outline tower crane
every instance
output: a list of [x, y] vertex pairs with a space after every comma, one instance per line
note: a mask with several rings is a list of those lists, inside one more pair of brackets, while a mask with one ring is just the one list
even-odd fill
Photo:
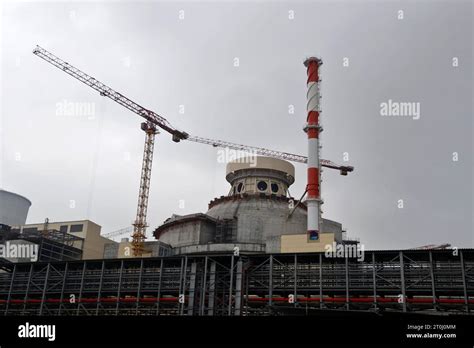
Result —
[[[141, 123], [141, 128], [145, 133], [145, 142], [136, 218], [133, 224], [134, 228], [132, 236], [132, 246], [134, 256], [139, 256], [143, 254], [144, 250], [144, 242], [146, 238], [146, 229], [147, 225], [146, 220], [151, 174], [155, 135], [159, 133], [158, 127], [171, 134], [173, 142], [179, 142], [185, 140], [217, 147], [228, 148], [270, 157], [282, 159], [295, 162], [306, 163], [307, 157], [284, 152], [277, 151], [228, 142], [220, 140], [215, 140], [191, 135], [174, 127], [163, 117], [151, 110], [145, 108], [101, 82], [70, 64], [59, 58], [40, 46], [36, 46], [33, 51], [35, 55], [99, 92], [100, 95], [109, 98], [145, 119], [145, 122]], [[353, 167], [338, 165], [328, 160], [321, 160], [321, 165], [325, 167], [339, 170], [341, 175], [347, 175], [347, 173], [353, 171]]]

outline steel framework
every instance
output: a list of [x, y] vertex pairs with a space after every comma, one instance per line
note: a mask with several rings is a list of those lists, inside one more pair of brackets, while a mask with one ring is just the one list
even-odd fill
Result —
[[84, 239], [65, 232], [52, 229], [37, 231], [21, 231], [13, 229], [9, 231], [5, 232], [0, 235], [0, 243], [5, 245], [10, 240], [24, 240], [38, 245], [38, 260], [46, 262], [54, 261], [79, 260], [82, 258]]
[[309, 311], [318, 309], [398, 311], [462, 312], [471, 314], [474, 307], [474, 249], [460, 249], [456, 253], [450, 250], [368, 251], [363, 262], [353, 258], [330, 258], [321, 253], [302, 254], [218, 255], [203, 255], [105, 260], [23, 263], [6, 265], [7, 271], [0, 272], [0, 311], [5, 315], [215, 315], [267, 315], [284, 313], [289, 310]]

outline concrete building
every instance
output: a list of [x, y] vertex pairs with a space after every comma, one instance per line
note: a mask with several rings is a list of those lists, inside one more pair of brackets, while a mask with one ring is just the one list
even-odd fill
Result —
[[7, 226], [18, 225], [22, 225], [26, 223], [28, 212], [31, 205], [31, 201], [24, 197], [20, 195], [7, 191], [0, 189], [0, 224], [9, 225]]
[[111, 243], [116, 243], [111, 240], [100, 235], [101, 230], [101, 226], [89, 220], [80, 220], [78, 221], [50, 222], [32, 224], [28, 224], [21, 226], [15, 228], [18, 229], [23, 233], [33, 232], [48, 230], [58, 231], [61, 233], [72, 235], [81, 239], [74, 242], [72, 246], [76, 248], [81, 248], [82, 252], [82, 259], [99, 259], [103, 258], [105, 245]]
[[16, 228], [12, 228], [6, 225], [0, 224], [0, 260], [11, 262], [39, 262], [58, 261], [81, 260], [83, 252], [83, 239], [74, 235], [50, 229], [41, 231]]
[[291, 163], [278, 159], [263, 157], [253, 157], [253, 160], [241, 158], [227, 164], [226, 179], [231, 186], [228, 196], [222, 196], [211, 201], [207, 212], [182, 216], [173, 215], [154, 231], [155, 238], [162, 242], [171, 246], [174, 254], [225, 252], [232, 251], [237, 246], [240, 252], [252, 253], [309, 252], [324, 251], [325, 246], [334, 242], [343, 244], [342, 224], [323, 218], [321, 232], [317, 240], [309, 240], [307, 232], [307, 208], [305, 202], [299, 203], [288, 195], [288, 189], [294, 181], [294, 167]]

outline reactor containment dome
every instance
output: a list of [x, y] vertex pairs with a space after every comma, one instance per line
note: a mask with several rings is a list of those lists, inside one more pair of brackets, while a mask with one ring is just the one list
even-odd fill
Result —
[[[213, 199], [209, 204], [207, 212], [180, 216], [173, 215], [154, 231], [155, 238], [171, 246], [174, 254], [229, 252], [238, 247], [240, 252], [253, 253], [272, 253], [289, 252], [294, 249], [301, 250], [323, 250], [323, 244], [307, 249], [307, 208], [305, 202], [298, 204], [297, 200], [289, 196], [289, 186], [295, 181], [295, 169], [291, 163], [283, 160], [266, 157], [255, 156], [236, 160], [228, 163], [226, 170], [226, 179], [231, 185], [228, 195]], [[323, 218], [321, 236], [325, 243], [342, 242], [342, 224]]]

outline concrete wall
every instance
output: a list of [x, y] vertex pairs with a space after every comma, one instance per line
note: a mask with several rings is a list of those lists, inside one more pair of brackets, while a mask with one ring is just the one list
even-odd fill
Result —
[[[264, 198], [257, 196], [253, 196], [243, 199], [224, 201], [210, 208], [207, 214], [215, 218], [230, 218], [237, 216], [238, 229], [237, 240], [238, 243], [249, 243], [266, 244], [266, 253], [272, 253], [281, 252], [282, 249], [280, 236], [285, 235], [301, 234], [306, 236], [307, 231], [307, 215], [306, 210], [302, 207], [298, 207], [289, 219], [288, 217], [291, 210], [287, 202]], [[331, 220], [323, 219], [322, 230], [322, 234], [329, 232], [335, 237], [337, 241], [342, 241], [342, 224]]]
[[[86, 221], [87, 228], [84, 234], [85, 236], [83, 252], [83, 259], [96, 259], [103, 258], [105, 244], [110, 243], [110, 240], [100, 235], [101, 228], [102, 227], [90, 221]], [[76, 234], [81, 237], [80, 233]], [[75, 234], [74, 232], [70, 234]]]
[[307, 252], [321, 252], [325, 251], [325, 246], [333, 243], [335, 237], [333, 233], [321, 233], [319, 241], [314, 241], [308, 242], [307, 232], [306, 234], [286, 235], [281, 235], [281, 252], [284, 253]]
[[[130, 258], [134, 257], [133, 254], [133, 247], [131, 243], [132, 242], [126, 241], [122, 242], [120, 242], [118, 249], [118, 253], [116, 257], [119, 258]], [[148, 253], [144, 253], [143, 252], [142, 257], [149, 257]]]
[[288, 203], [255, 196], [237, 200], [224, 201], [212, 207], [207, 214], [215, 218], [226, 219], [237, 217], [238, 231], [237, 237], [239, 242], [244, 243], [265, 243], [266, 239], [276, 235], [287, 234], [304, 233], [306, 230], [306, 212], [301, 208], [297, 208], [291, 218], [287, 219], [290, 212]]
[[[304, 206], [298, 207], [289, 218], [291, 210], [287, 200], [271, 198], [267, 196], [253, 195], [236, 199], [222, 200], [211, 206], [206, 214], [215, 219], [237, 219], [237, 236], [235, 243], [243, 246], [241, 252], [251, 252], [259, 250], [269, 253], [290, 252], [296, 252], [306, 250], [314, 251], [318, 249], [319, 241], [307, 243], [307, 214]], [[224, 244], [207, 245], [214, 240], [215, 232], [215, 225], [209, 221], [189, 221], [169, 226], [166, 231], [161, 234], [159, 240], [175, 248], [174, 253], [217, 251], [218, 246], [224, 248]], [[323, 218], [321, 240], [333, 242], [335, 240], [339, 242], [342, 240], [342, 227], [340, 223]], [[299, 235], [304, 236], [304, 242], [298, 239], [294, 240], [282, 239], [283, 235]], [[263, 244], [264, 249], [260, 250]], [[281, 244], [285, 240], [286, 244]], [[226, 243], [225, 248], [229, 247]], [[295, 249], [291, 250], [293, 245]]]
[[151, 242], [146, 242], [144, 247], [151, 250], [151, 255], [152, 257], [156, 257], [167, 256], [172, 254], [172, 250], [170, 246], [160, 242], [161, 241], [155, 241]]
[[201, 221], [200, 231], [200, 235], [199, 240], [200, 240], [200, 244], [205, 244], [209, 243], [213, 241], [215, 237], [216, 228], [214, 223], [209, 221]]
[[[173, 247], [178, 247], [190, 245], [195, 244], [200, 244], [200, 239], [201, 221], [190, 221], [181, 223], [171, 226], [160, 236], [159, 240], [164, 243], [171, 245]], [[207, 237], [205, 235], [204, 239]]]
[[343, 242], [342, 241], [342, 225], [338, 222], [330, 220], [324, 219], [323, 218], [322, 233], [333, 233], [334, 235], [335, 240], [339, 243]]
[[110, 259], [117, 258], [120, 244], [118, 243], [106, 243], [104, 247], [104, 259]]
[[217, 244], [196, 245], [192, 245], [175, 248], [173, 248], [173, 254], [179, 255], [177, 254], [200, 253], [214, 253], [233, 252], [235, 247], [239, 248], [240, 252], [251, 253], [260, 253], [265, 252], [265, 245], [261, 244], [256, 244], [252, 243], [248, 244], [242, 243], [215, 243]]
[[[266, 170], [253, 169], [255, 170], [248, 169], [248, 170], [239, 172], [236, 174], [231, 176], [233, 189], [231, 192], [232, 195], [239, 195], [244, 193], [251, 194], [260, 193], [273, 194], [286, 197], [288, 189], [289, 181], [283, 172], [270, 172]], [[257, 183], [261, 181], [265, 182], [267, 185], [267, 189], [263, 191], [257, 188]], [[271, 186], [273, 184], [277, 184], [278, 188], [276, 192], [272, 191]], [[242, 187], [239, 192], [238, 188], [241, 183]]]
[[[133, 248], [131, 243], [126, 239], [118, 243], [111, 244], [111, 243], [105, 245], [104, 250], [104, 258], [110, 259], [117, 258], [131, 258], [135, 257], [133, 254]], [[169, 246], [159, 241], [153, 241], [149, 242], [145, 242], [145, 250], [149, 251], [144, 253], [139, 257], [152, 257], [167, 256], [171, 254], [171, 250]]]

